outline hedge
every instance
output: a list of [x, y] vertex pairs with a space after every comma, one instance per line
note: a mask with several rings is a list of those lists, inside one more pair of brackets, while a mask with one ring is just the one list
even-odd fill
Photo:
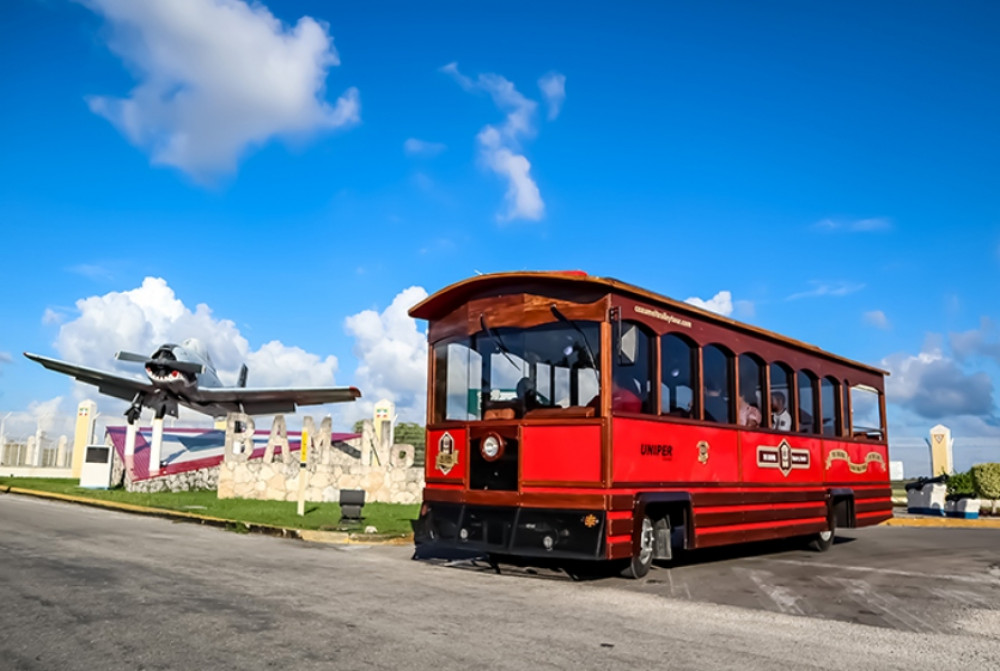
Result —
[[971, 472], [975, 487], [976, 492], [980, 497], [988, 499], [1000, 499], [1000, 463], [987, 463], [983, 464], [978, 464], [972, 467]]
[[947, 489], [948, 495], [955, 496], [964, 496], [973, 497], [977, 495], [977, 491], [972, 472], [961, 472], [950, 475], [947, 480]]

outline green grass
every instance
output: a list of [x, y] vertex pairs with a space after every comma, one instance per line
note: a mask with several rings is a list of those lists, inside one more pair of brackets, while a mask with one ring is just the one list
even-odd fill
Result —
[[363, 519], [359, 524], [343, 527], [339, 526], [340, 506], [336, 503], [305, 502], [305, 516], [298, 516], [296, 502], [266, 501], [239, 499], [219, 499], [214, 490], [154, 494], [128, 492], [123, 489], [101, 490], [79, 488], [77, 479], [23, 478], [0, 477], [0, 488], [13, 487], [71, 495], [90, 499], [116, 502], [161, 509], [187, 512], [234, 521], [298, 529], [363, 531], [366, 526], [375, 526], [380, 534], [405, 534], [411, 531], [410, 521], [418, 516], [419, 504], [366, 503], [362, 511]]

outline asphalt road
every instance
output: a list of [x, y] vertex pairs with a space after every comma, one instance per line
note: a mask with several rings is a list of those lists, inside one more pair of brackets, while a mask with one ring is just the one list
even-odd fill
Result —
[[695, 556], [670, 569], [654, 569], [643, 583], [614, 578], [575, 582], [556, 572], [504, 568], [502, 575], [466, 562], [412, 561], [406, 547], [320, 545], [222, 530], [6, 494], [0, 496], [0, 669], [400, 669], [536, 668], [809, 669], [1000, 668], [1000, 531], [890, 528], [843, 532], [851, 539], [820, 555], [779, 544]]

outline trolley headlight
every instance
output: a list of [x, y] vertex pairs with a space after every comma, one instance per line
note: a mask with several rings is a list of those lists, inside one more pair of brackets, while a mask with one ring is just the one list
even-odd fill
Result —
[[489, 433], [482, 441], [480, 448], [482, 456], [486, 461], [492, 462], [497, 460], [503, 455], [505, 443], [502, 437], [495, 433]]

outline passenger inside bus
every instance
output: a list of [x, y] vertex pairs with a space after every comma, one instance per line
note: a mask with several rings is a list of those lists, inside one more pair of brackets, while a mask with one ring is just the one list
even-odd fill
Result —
[[739, 425], [751, 428], [755, 428], [764, 424], [762, 410], [763, 406], [764, 370], [762, 363], [752, 354], [742, 354], [739, 358], [740, 381], [738, 401], [738, 412], [737, 419]]
[[738, 423], [743, 426], [754, 428], [760, 427], [762, 415], [755, 403], [750, 403], [740, 395], [739, 399]]
[[771, 406], [772, 428], [782, 431], [791, 431], [791, 415], [787, 409], [786, 398], [782, 392], [772, 392], [771, 397]]
[[716, 378], [712, 377], [706, 378], [705, 389], [705, 419], [714, 422], [728, 423], [730, 415], [728, 402], [724, 397], [722, 393], [722, 386]]

